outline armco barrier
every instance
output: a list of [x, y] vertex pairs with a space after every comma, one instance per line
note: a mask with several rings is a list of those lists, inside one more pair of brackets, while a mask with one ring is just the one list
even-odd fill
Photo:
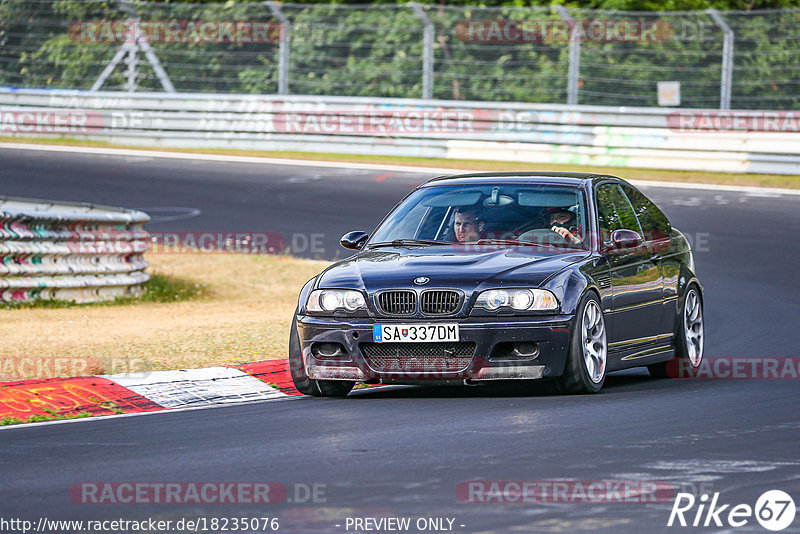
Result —
[[111, 299], [120, 296], [141, 294], [142, 286], [150, 277], [145, 270], [148, 265], [141, 254], [149, 248], [149, 235], [141, 226], [150, 219], [144, 212], [79, 203], [54, 202], [5, 197], [0, 197], [0, 301], [8, 302], [53, 299], [87, 302]]
[[90, 92], [0, 88], [0, 135], [31, 137], [69, 135], [121, 144], [149, 146], [321, 152], [528, 162], [748, 173], [800, 174], [800, 112], [728, 111], [650, 108], [582, 106], [345, 97]]

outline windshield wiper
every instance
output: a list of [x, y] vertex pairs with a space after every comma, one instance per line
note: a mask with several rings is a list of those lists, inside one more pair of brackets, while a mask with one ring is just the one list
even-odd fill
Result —
[[475, 244], [482, 245], [488, 244], [495, 245], [512, 245], [535, 246], [549, 246], [551, 247], [555, 245], [548, 243], [544, 243], [532, 242], [509, 239], [481, 239]]
[[510, 239], [482, 239], [477, 242], [478, 245], [492, 245], [525, 246], [540, 247], [542, 246], [554, 248], [577, 249], [586, 250], [585, 245], [582, 243], [567, 244], [569, 243], [560, 244], [537, 241], [523, 241]]
[[367, 248], [374, 248], [390, 246], [402, 246], [415, 245], [419, 246], [430, 245], [452, 245], [452, 243], [432, 240], [412, 239], [395, 239], [397, 240], [374, 243], [369, 244]]

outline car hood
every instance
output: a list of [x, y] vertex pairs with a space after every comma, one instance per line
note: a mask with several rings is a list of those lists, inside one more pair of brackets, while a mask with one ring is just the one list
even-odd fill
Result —
[[371, 295], [375, 291], [388, 288], [415, 287], [414, 280], [418, 277], [425, 277], [430, 280], [419, 288], [454, 287], [464, 290], [468, 295], [475, 290], [482, 290], [489, 287], [538, 286], [552, 275], [573, 263], [589, 256], [588, 251], [567, 251], [542, 247], [490, 248], [483, 246], [480, 251], [468, 251], [464, 247], [444, 246], [412, 247], [383, 248], [364, 251], [330, 266], [317, 279], [316, 288], [344, 288], [359, 289]]

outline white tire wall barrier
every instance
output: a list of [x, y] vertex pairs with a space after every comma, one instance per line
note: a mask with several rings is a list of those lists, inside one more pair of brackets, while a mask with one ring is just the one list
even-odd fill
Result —
[[0, 136], [30, 137], [69, 136], [136, 146], [314, 152], [464, 159], [742, 173], [800, 174], [800, 112], [723, 111], [674, 108], [615, 107], [352, 97], [99, 92], [0, 88]]
[[125, 296], [139, 296], [142, 292], [142, 285], [151, 277], [145, 270], [148, 265], [142, 255], [149, 247], [149, 235], [142, 227], [151, 218], [144, 212], [80, 203], [54, 202], [0, 196], [0, 302], [25, 302], [40, 299], [53, 299], [80, 302], [94, 302]]

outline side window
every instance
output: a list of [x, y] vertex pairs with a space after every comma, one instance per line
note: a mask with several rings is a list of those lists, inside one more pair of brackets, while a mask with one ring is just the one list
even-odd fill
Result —
[[596, 197], [599, 227], [603, 242], [609, 242], [613, 231], [619, 229], [629, 229], [641, 234], [641, 229], [631, 206], [619, 185], [614, 183], [605, 183], [596, 188]]
[[645, 240], [652, 241], [667, 238], [670, 233], [670, 224], [668, 220], [661, 210], [641, 192], [634, 188], [626, 185], [621, 185], [628, 198], [641, 225], [644, 235]]
[[441, 234], [445, 234], [447, 229], [444, 225], [448, 222], [447, 217], [450, 211], [447, 207], [432, 207], [428, 212], [421, 222], [414, 238], [435, 240], [443, 238]]
[[427, 216], [431, 208], [427, 207], [422, 203], [414, 205], [402, 218], [397, 220], [392, 228], [393, 238], [421, 238], [418, 234], [424, 218]]

